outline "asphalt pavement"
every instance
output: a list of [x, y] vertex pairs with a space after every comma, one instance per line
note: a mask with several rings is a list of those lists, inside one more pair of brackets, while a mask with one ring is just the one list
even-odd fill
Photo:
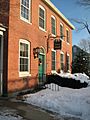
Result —
[[39, 108], [23, 102], [15, 99], [9, 99], [11, 100], [6, 99], [4, 100], [0, 100], [0, 120], [81, 120], [73, 117], [61, 116], [60, 118], [60, 115], [58, 119], [56, 114], [49, 111], [46, 111]]

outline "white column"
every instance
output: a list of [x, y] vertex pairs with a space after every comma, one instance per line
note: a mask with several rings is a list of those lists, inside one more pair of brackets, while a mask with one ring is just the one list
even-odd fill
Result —
[[3, 93], [3, 32], [6, 30], [2, 27], [0, 27], [0, 39], [1, 37], [0, 41], [1, 45], [0, 43], [0, 60], [1, 58], [0, 63], [0, 95], [4, 94]]

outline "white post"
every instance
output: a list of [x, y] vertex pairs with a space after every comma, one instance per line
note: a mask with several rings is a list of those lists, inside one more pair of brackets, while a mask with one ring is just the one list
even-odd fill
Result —
[[1, 75], [1, 96], [3, 93], [3, 35], [1, 38], [1, 64], [0, 62], [1, 66], [1, 69], [0, 67], [1, 70], [0, 71], [1, 73], [0, 77]]
[[[4, 27], [0, 26], [0, 43], [2, 43], [0, 44], [0, 94], [2, 95], [3, 94], [3, 32], [7, 30]], [[1, 25], [1, 24], [0, 24]]]

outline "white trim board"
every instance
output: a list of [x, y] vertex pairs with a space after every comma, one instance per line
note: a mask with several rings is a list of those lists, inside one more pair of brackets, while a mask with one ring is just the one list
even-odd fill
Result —
[[57, 13], [60, 17], [62, 17], [63, 20], [66, 21], [67, 24], [73, 29], [75, 29], [74, 25], [61, 13], [50, 0], [42, 0], [45, 2]]

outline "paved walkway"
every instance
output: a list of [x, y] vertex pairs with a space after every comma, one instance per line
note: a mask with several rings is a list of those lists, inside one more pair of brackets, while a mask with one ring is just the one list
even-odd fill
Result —
[[17, 114], [21, 116], [23, 119], [24, 120], [55, 120], [51, 114], [45, 111], [40, 109], [28, 104], [19, 102], [15, 102], [8, 100], [0, 100], [0, 111], [3, 110], [1, 109], [5, 107], [6, 108], [7, 106], [8, 110], [11, 109], [16, 110]]
[[[41, 110], [41, 109], [34, 106], [30, 105], [26, 103], [20, 102], [19, 101], [17, 102], [13, 101], [16, 99], [12, 100], [0, 100], [0, 113], [1, 111], [3, 115], [3, 112], [6, 116], [8, 113], [8, 116], [15, 116], [17, 119], [17, 120], [79, 120], [81, 119], [70, 117], [62, 116], [58, 119], [55, 117], [56, 116], [52, 114], [43, 110]], [[21, 118], [22, 119], [18, 119], [18, 117], [19, 115]], [[11, 118], [7, 120], [12, 120]], [[3, 119], [6, 120], [8, 119]], [[15, 120], [16, 120], [16, 119], [12, 119]], [[2, 120], [1, 118], [0, 120]]]

